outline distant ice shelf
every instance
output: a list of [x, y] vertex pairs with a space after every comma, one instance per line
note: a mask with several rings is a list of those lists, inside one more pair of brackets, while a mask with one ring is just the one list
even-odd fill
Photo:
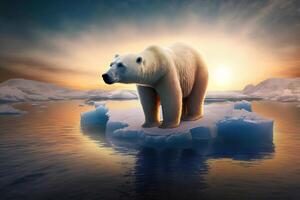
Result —
[[[4, 82], [0, 83], [0, 103], [19, 102], [44, 101], [57, 100], [74, 99], [97, 100], [103, 100], [138, 99], [137, 92], [133, 90], [103, 90], [99, 89], [89, 90], [77, 90], [60, 87], [54, 84], [37, 81], [22, 79], [11, 79]], [[258, 100], [263, 99], [277, 101], [289, 101], [300, 102], [300, 78], [273, 78], [264, 81], [255, 86], [251, 85], [246, 86], [243, 91], [208, 91], [206, 97], [205, 102], [211, 102], [237, 101], [244, 100]]]
[[26, 111], [23, 111], [15, 108], [10, 105], [4, 104], [2, 105], [0, 105], [0, 115], [19, 115], [27, 113]]
[[74, 90], [61, 87], [53, 84], [36, 81], [23, 79], [11, 79], [4, 82], [0, 83], [0, 103], [19, 102], [44, 101], [56, 100], [77, 99], [100, 99], [104, 100], [117, 99], [137, 99], [137, 95], [135, 91], [129, 90], [110, 90], [112, 91], [104, 90]]
[[234, 103], [232, 102], [205, 105], [203, 118], [196, 121], [182, 122], [178, 128], [168, 129], [161, 129], [156, 127], [152, 128], [142, 128], [141, 125], [145, 119], [141, 108], [130, 109], [114, 109], [108, 110], [104, 104], [97, 105], [96, 109], [91, 111], [87, 112], [81, 114], [81, 125], [85, 127], [90, 126], [101, 126], [105, 127], [107, 137], [110, 137], [115, 139], [133, 142], [136, 144], [144, 146], [171, 146], [184, 144], [188, 142], [217, 139], [218, 138], [234, 140], [237, 139], [250, 140], [254, 139], [265, 140], [272, 140], [273, 134], [273, 120], [266, 119], [251, 111], [251, 102], [243, 101]]
[[256, 85], [248, 85], [244, 88], [242, 92], [246, 95], [250, 97], [256, 97], [261, 98], [267, 100], [275, 101], [288, 102], [299, 102], [300, 100], [300, 77], [296, 77], [298, 78], [271, 78], [263, 81]]

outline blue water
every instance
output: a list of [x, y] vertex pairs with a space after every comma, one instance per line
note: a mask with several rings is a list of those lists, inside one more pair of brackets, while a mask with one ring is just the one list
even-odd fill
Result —
[[[41, 103], [45, 106], [33, 106], [27, 103], [18, 104], [13, 106], [29, 112], [22, 116], [0, 116], [0, 199], [127, 199], [300, 199], [300, 110], [295, 103], [284, 103], [260, 101], [253, 103], [253, 110], [263, 116], [274, 119], [274, 136], [272, 141], [220, 141], [195, 143], [192, 148], [180, 149], [172, 148], [158, 149], [143, 147], [139, 147], [120, 141], [114, 141], [107, 137], [101, 129], [82, 129], [80, 125], [80, 113], [94, 108], [90, 106], [79, 107], [80, 101], [60, 101], [56, 102]], [[107, 102], [109, 108], [134, 107], [139, 106], [137, 101]]]

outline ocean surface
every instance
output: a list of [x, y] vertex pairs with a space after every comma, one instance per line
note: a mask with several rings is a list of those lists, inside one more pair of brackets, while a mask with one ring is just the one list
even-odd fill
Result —
[[[174, 148], [157, 149], [146, 147], [138, 147], [113, 141], [106, 137], [103, 130], [87, 130], [82, 128], [80, 124], [80, 113], [95, 108], [91, 106], [79, 106], [83, 101], [61, 101], [45, 102], [34, 105], [27, 103], [13, 104], [17, 108], [28, 111], [26, 115], [16, 116], [0, 116], [0, 200], [13, 199], [97, 199], [101, 200], [112, 199], [200, 199], [237, 199], [241, 200], [254, 199], [268, 199], [277, 200], [300, 199], [300, 109], [296, 103], [285, 103], [262, 101], [252, 102], [253, 111], [265, 117], [274, 119], [274, 132], [273, 141], [264, 142], [252, 141], [242, 143], [236, 142], [215, 143], [211, 142], [199, 142], [195, 148], [180, 149]], [[139, 102], [135, 101], [107, 101], [107, 107], [114, 109], [119, 109], [139, 106]]]

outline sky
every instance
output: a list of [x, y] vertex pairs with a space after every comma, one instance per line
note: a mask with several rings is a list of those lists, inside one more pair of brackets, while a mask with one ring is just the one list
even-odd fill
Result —
[[186, 43], [196, 48], [200, 52], [208, 67], [210, 76], [209, 85], [209, 90], [239, 90], [248, 84], [256, 84], [263, 80], [273, 77], [300, 77], [300, 1], [294, 0], [216, 0], [167, 0], [163, 1], [155, 0], [139, 0], [105, 1], [87, 0], [83, 1], [69, 0], [53, 0], [49, 1], [29, 0], [0, 0], [0, 82], [13, 78], [24, 78], [54, 83], [66, 87], [81, 89], [111, 89], [122, 88], [135, 89], [134, 85], [115, 84], [111, 85], [105, 85], [101, 78], [101, 74], [107, 70], [115, 54], [138, 53], [150, 45], [169, 46], [177, 42]]

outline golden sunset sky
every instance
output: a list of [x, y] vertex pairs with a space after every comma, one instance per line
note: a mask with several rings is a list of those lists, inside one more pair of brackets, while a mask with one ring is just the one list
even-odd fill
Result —
[[195, 47], [199, 50], [207, 64], [210, 75], [209, 90], [239, 90], [249, 83], [255, 84], [270, 77], [300, 77], [300, 3], [294, 0], [280, 1], [164, 1], [132, 1], [87, 1], [50, 1], [46, 3], [37, 1], [27, 1], [23, 3], [19, 1], [1, 1], [0, 6], [0, 81], [4, 81], [10, 78], [25, 78], [55, 83], [67, 87], [83, 89], [92, 89], [99, 88], [106, 89], [125, 88], [134, 89], [135, 85], [105, 85], [101, 78], [101, 74], [108, 69], [110, 63], [115, 54], [133, 53], [141, 51], [151, 44], [167, 46], [177, 42], [183, 42]]

